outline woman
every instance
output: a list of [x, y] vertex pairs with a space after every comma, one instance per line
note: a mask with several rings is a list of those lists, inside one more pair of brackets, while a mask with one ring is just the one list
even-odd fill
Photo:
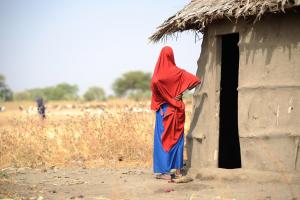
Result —
[[155, 68], [151, 83], [152, 96], [151, 109], [156, 111], [156, 121], [154, 135], [154, 160], [153, 158], [154, 173], [158, 173], [157, 178], [171, 179], [170, 173], [171, 169], [176, 169], [176, 174], [177, 176], [181, 175], [180, 170], [183, 166], [184, 129], [185, 115], [185, 106], [182, 100], [182, 95], [185, 90], [193, 88], [200, 83], [200, 79], [184, 70], [177, 67], [175, 63], [173, 51], [171, 47], [167, 46], [162, 48], [162, 49]]

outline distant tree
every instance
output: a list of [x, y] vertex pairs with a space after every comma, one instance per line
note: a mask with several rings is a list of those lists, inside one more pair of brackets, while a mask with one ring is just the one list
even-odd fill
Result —
[[84, 100], [89, 101], [93, 101], [95, 100], [100, 101], [104, 101], [106, 99], [105, 94], [105, 92], [103, 88], [99, 87], [90, 87], [85, 93], [83, 96]]
[[78, 86], [76, 85], [71, 85], [66, 83], [62, 83], [57, 85], [53, 88], [47, 88], [49, 89], [45, 91], [46, 95], [49, 94], [50, 96], [49, 100], [77, 100], [78, 98]]
[[137, 91], [133, 92], [128, 95], [129, 98], [137, 101], [144, 99], [148, 99], [151, 98], [151, 91], [149, 90], [145, 91]]
[[112, 88], [117, 97], [129, 97], [133, 98], [137, 100], [148, 96], [150, 89], [151, 74], [146, 72], [140, 71], [132, 71], [125, 73], [119, 78], [114, 81]]
[[0, 87], [4, 87], [5, 83], [5, 76], [1, 74], [0, 75]]
[[31, 95], [29, 91], [23, 91], [21, 92], [15, 92], [14, 95], [13, 99], [17, 101], [32, 100], [31, 97]]
[[13, 93], [6, 84], [5, 81], [5, 76], [1, 74], [0, 75], [0, 101], [11, 101], [13, 98]]
[[66, 83], [62, 83], [55, 86], [42, 88], [37, 88], [31, 89], [21, 92], [16, 93], [15, 95], [15, 99], [18, 100], [34, 100], [38, 97], [42, 97], [46, 100], [77, 100], [78, 98], [78, 89], [77, 85], [71, 85]]
[[[33, 88], [35, 89], [31, 89], [24, 91], [23, 96], [26, 97], [26, 93], [28, 93], [29, 99], [26, 100], [34, 100], [38, 97], [47, 97], [47, 98], [49, 97], [45, 95], [45, 92], [47, 88]], [[48, 88], [50, 88], [49, 86]]]

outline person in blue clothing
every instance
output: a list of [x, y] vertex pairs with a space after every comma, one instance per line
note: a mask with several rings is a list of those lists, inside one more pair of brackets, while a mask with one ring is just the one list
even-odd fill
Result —
[[45, 113], [46, 107], [45, 109], [44, 101], [42, 97], [37, 97], [36, 99], [38, 114], [40, 115], [41, 119], [45, 119], [46, 117]]
[[200, 84], [200, 79], [192, 74], [176, 66], [173, 51], [171, 47], [166, 46], [162, 49], [159, 57], [152, 77], [151, 84], [152, 97], [151, 104], [151, 109], [156, 111], [156, 118], [154, 134], [153, 168], [157, 178], [169, 179], [173, 178], [170, 173], [171, 169], [176, 169], [176, 175], [180, 177], [183, 165], [184, 133], [185, 111], [185, 106], [182, 100], [182, 95], [185, 90], [191, 89]]

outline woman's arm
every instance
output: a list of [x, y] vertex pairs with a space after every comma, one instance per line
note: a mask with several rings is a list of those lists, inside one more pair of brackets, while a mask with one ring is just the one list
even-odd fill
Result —
[[182, 101], [182, 98], [183, 94], [179, 94], [179, 95], [175, 97], [175, 100], [180, 101]]
[[[179, 94], [179, 95], [175, 97], [175, 100], [180, 101], [182, 101], [183, 93]], [[200, 84], [199, 82], [198, 84], [196, 84], [187, 89], [187, 90], [191, 90], [195, 88], [196, 86]]]
[[202, 82], [200, 82], [196, 84], [191, 86], [191, 87], [188, 88], [188, 90], [192, 90], [193, 89], [201, 83]]

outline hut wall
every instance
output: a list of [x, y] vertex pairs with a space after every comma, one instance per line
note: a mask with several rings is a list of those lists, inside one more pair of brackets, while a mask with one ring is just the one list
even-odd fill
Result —
[[299, 21], [300, 15], [296, 13], [287, 13], [287, 14], [266, 16], [254, 24], [241, 20], [234, 24], [224, 20], [210, 25], [204, 35], [201, 54], [198, 63], [198, 74], [203, 80], [203, 85], [195, 89], [194, 100], [194, 109], [190, 131], [188, 135], [188, 151], [191, 168], [212, 167], [218, 167], [219, 107], [220, 81], [220, 35], [238, 32], [240, 36], [239, 45], [240, 56], [239, 67], [238, 108], [238, 121], [240, 141], [242, 168], [277, 171], [300, 171], [300, 76], [300, 30]]

